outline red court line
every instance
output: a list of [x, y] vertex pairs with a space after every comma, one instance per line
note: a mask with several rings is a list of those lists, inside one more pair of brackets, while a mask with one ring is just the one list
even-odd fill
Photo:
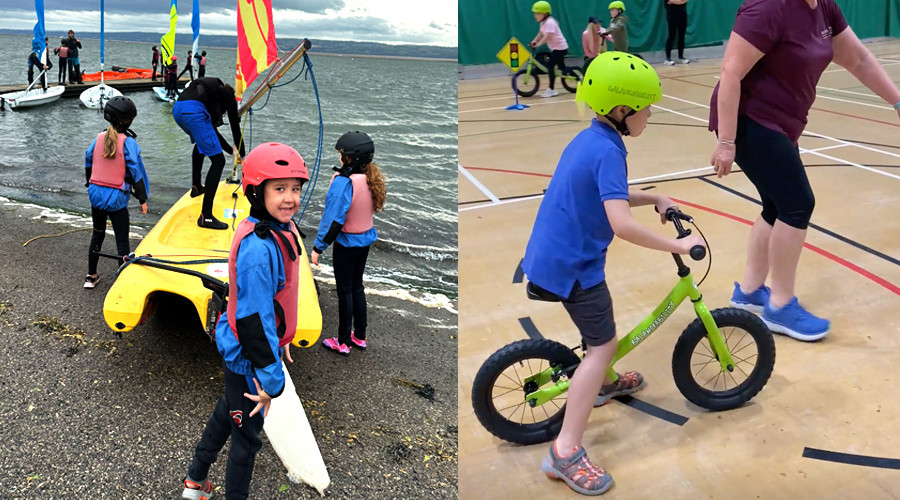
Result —
[[[897, 295], [900, 295], [900, 287], [875, 274], [868, 271], [855, 264], [812, 244], [804, 243], [804, 247], [857, 273], [889, 290]], [[743, 218], [700, 205], [673, 198], [670, 198], [674, 201], [683, 205], [692, 207], [739, 222], [752, 227], [753, 222]]]
[[[880, 120], [856, 115], [849, 114], [812, 107], [811, 110], [852, 118], [895, 127], [900, 127], [900, 124]], [[716, 87], [713, 85], [709, 85], [682, 79], [681, 77], [670, 77], [669, 79], [681, 82], [700, 86], [711, 89]]]
[[464, 168], [468, 170], [483, 171], [495, 172], [515, 174], [542, 177], [546, 178], [550, 178], [553, 176], [550, 174], [546, 174], [512, 170], [502, 169], [488, 168], [478, 167], [464, 166]]

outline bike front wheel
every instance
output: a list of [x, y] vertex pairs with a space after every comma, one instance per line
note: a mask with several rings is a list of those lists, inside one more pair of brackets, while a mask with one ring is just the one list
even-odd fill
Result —
[[734, 370], [730, 372], [723, 370], [708, 338], [706, 329], [698, 317], [683, 332], [676, 343], [673, 355], [672, 367], [675, 384], [686, 399], [703, 408], [713, 411], [727, 410], [741, 406], [760, 392], [767, 382], [773, 370], [775, 361], [775, 344], [771, 333], [761, 319], [749, 312], [734, 308], [722, 308], [710, 312], [735, 363]]
[[582, 77], [580, 68], [572, 67], [566, 67], [561, 79], [561, 83], [565, 89], [574, 94], [577, 90], [578, 83], [581, 81]]
[[524, 69], [517, 72], [514, 77], [515, 87], [518, 94], [523, 97], [530, 97], [534, 95], [538, 92], [540, 85], [540, 80], [538, 75], [530, 73], [525, 69]]
[[[555, 341], [544, 339], [529, 339], [515, 342], [504, 347], [490, 356], [477, 373], [472, 387], [472, 401], [475, 414], [483, 426], [491, 433], [501, 439], [511, 442], [527, 445], [550, 441], [557, 436], [562, 426], [566, 400], [564, 393], [539, 406], [531, 406], [524, 396], [541, 388], [533, 382], [525, 382], [526, 378], [551, 368], [559, 375], [571, 374], [581, 359], [569, 348]], [[544, 387], [554, 383], [550, 380]]]

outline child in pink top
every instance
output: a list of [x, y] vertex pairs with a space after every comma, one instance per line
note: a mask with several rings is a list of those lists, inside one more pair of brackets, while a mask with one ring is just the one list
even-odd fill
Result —
[[551, 51], [549, 72], [550, 86], [542, 95], [542, 97], [552, 97], [559, 94], [554, 89], [557, 67], [561, 74], [564, 69], [564, 58], [567, 53], [568, 45], [561, 31], [559, 24], [551, 15], [551, 7], [548, 1], [538, 1], [533, 4], [532, 9], [535, 19], [540, 25], [539, 32], [530, 45], [534, 48], [546, 43]]
[[587, 27], [582, 34], [582, 43], [584, 54], [584, 61], [582, 70], [582, 74], [586, 73], [587, 68], [593, 60], [600, 53], [605, 52], [605, 38], [601, 37], [599, 33], [602, 27], [600, 20], [593, 16], [589, 18]]

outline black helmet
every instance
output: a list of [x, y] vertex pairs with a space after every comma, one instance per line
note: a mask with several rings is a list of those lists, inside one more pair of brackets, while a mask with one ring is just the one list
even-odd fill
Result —
[[104, 119], [113, 125], [124, 124], [130, 124], [137, 114], [136, 108], [132, 100], [123, 96], [115, 96], [108, 101], [104, 106]]
[[358, 131], [350, 131], [341, 135], [335, 146], [336, 150], [350, 157], [350, 166], [365, 165], [371, 162], [373, 158], [375, 149], [373, 141], [366, 133]]
[[66, 42], [67, 41], [67, 37], [61, 37], [60, 39], [60, 43], [62, 44]]

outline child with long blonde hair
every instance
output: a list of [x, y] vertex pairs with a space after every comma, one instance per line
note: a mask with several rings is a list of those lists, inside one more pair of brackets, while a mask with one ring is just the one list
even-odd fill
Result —
[[318, 266], [318, 258], [330, 244], [334, 243], [333, 265], [337, 291], [339, 315], [338, 336], [325, 339], [322, 344], [325, 348], [343, 355], [349, 355], [351, 346], [365, 350], [367, 346], [367, 307], [362, 278], [370, 246], [377, 240], [377, 231], [374, 227], [374, 213], [383, 210], [386, 194], [385, 180], [378, 165], [373, 162], [374, 142], [365, 132], [352, 131], [343, 134], [338, 140], [334, 148], [340, 153], [341, 167], [337, 168], [326, 196], [325, 207], [312, 253], [312, 263]]
[[149, 184], [141, 156], [141, 150], [130, 127], [137, 113], [134, 103], [128, 97], [116, 96], [109, 100], [104, 107], [104, 117], [110, 124], [107, 130], [98, 134], [85, 153], [86, 184], [91, 205], [93, 230], [89, 251], [89, 268], [83, 287], [92, 290], [100, 278], [97, 269], [101, 247], [106, 233], [107, 218], [112, 222], [119, 256], [125, 257], [130, 253], [128, 200], [132, 193], [141, 204], [141, 213], [146, 214], [148, 209], [146, 204], [149, 192]]

